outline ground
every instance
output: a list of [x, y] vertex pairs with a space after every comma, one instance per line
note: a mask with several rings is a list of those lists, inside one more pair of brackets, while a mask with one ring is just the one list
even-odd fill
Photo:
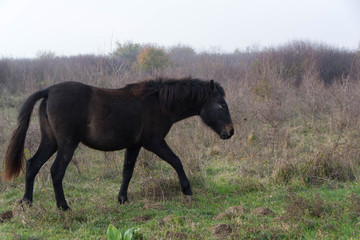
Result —
[[212, 187], [211, 176], [203, 181], [209, 181], [208, 185], [193, 179], [194, 199], [191, 203], [184, 201], [175, 176], [167, 179], [169, 185], [163, 185], [163, 194], [154, 195], [151, 183], [146, 185], [148, 194], [144, 194], [144, 189], [136, 184], [142, 179], [136, 176], [129, 192], [130, 202], [124, 205], [118, 205], [116, 198], [119, 185], [117, 180], [84, 173], [77, 175], [75, 166], [68, 172], [73, 176], [64, 182], [66, 194], [73, 211], [63, 212], [56, 209], [51, 182], [47, 180], [37, 181], [36, 186], [33, 207], [17, 206], [16, 201], [22, 197], [23, 185], [21, 178], [5, 188], [0, 194], [0, 210], [1, 214], [0, 229], [0, 239], [106, 239], [106, 228], [111, 223], [119, 229], [126, 229], [132, 227], [140, 227], [140, 232], [144, 239], [303, 239], [355, 239], [359, 238], [360, 231], [358, 227], [360, 223], [360, 189], [357, 182], [347, 183], [336, 183], [314, 187], [308, 187], [298, 182], [294, 182], [287, 186], [266, 184], [260, 189], [241, 190], [237, 189], [226, 189], [219, 187]]

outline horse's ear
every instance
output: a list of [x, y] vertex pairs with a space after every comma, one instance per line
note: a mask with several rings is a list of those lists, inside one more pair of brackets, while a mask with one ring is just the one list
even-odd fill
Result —
[[214, 80], [211, 80], [209, 84], [210, 88], [210, 89], [213, 93], [215, 90], [215, 85]]

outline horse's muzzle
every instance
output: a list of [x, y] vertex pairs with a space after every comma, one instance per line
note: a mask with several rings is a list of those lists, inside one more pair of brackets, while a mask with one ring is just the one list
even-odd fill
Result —
[[223, 139], [227, 139], [231, 138], [234, 134], [234, 131], [233, 124], [229, 124], [225, 126], [225, 130], [220, 134], [220, 138]]

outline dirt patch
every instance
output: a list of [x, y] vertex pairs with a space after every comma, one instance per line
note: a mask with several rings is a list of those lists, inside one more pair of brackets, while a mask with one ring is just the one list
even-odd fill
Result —
[[238, 206], [232, 206], [226, 209], [225, 211], [228, 212], [239, 214], [245, 214], [249, 212], [249, 210], [244, 207], [240, 205]]
[[272, 210], [267, 207], [259, 207], [255, 209], [250, 213], [253, 215], [266, 216], [271, 215], [275, 215], [275, 214]]
[[273, 221], [282, 222], [287, 220], [288, 219], [287, 216], [283, 215], [280, 215], [276, 217], [273, 219]]
[[160, 226], [163, 226], [167, 224], [178, 223], [185, 222], [188, 220], [185, 217], [181, 216], [175, 216], [172, 214], [169, 215], [163, 218], [158, 221]]
[[0, 223], [4, 222], [5, 221], [10, 220], [13, 216], [13, 215], [12, 211], [7, 211], [0, 214]]
[[242, 206], [231, 206], [214, 218], [214, 220], [220, 220], [224, 218], [233, 218], [239, 216], [240, 216], [249, 212], [249, 210]]
[[170, 215], [169, 215], [165, 217], [164, 218], [159, 220], [159, 224], [161, 225], [165, 225], [166, 223], [171, 222], [171, 219], [175, 216], [172, 214]]
[[189, 238], [188, 237], [187, 234], [178, 232], [172, 232], [168, 231], [167, 233], [166, 231], [166, 238], [170, 240], [171, 239], [185, 240]]
[[151, 219], [149, 216], [145, 215], [141, 215], [141, 216], [136, 217], [131, 220], [134, 222], [145, 222]]
[[210, 231], [213, 237], [219, 239], [224, 239], [232, 234], [233, 231], [230, 225], [224, 224], [217, 224], [210, 228]]

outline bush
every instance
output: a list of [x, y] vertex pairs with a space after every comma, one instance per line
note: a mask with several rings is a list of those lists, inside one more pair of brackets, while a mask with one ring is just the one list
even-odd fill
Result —
[[326, 83], [330, 84], [334, 81], [341, 81], [349, 76], [352, 64], [356, 56], [355, 53], [346, 50], [333, 48], [325, 46], [320, 46], [317, 50], [317, 57], [318, 67], [321, 79]]
[[137, 57], [139, 53], [142, 48], [141, 44], [137, 43], [134, 43], [129, 41], [129, 42], [124, 43], [116, 42], [117, 47], [113, 53], [114, 56], [117, 56], [121, 58], [130, 66], [132, 66], [136, 61]]
[[334, 81], [338, 81], [347, 78], [350, 74], [357, 75], [356, 67], [353, 66], [355, 62], [360, 58], [354, 52], [329, 46], [322, 44], [316, 44], [305, 41], [293, 41], [285, 45], [261, 51], [259, 55], [260, 60], [268, 58], [270, 63], [274, 66], [279, 65], [278, 71], [283, 80], [292, 81], [294, 82], [296, 86], [300, 86], [304, 78], [307, 71], [315, 65], [320, 77], [326, 84], [330, 84]]
[[171, 57], [171, 59], [177, 62], [185, 64], [184, 63], [192, 59], [196, 54], [195, 50], [192, 47], [183, 45], [176, 45], [178, 46], [171, 47], [169, 50], [169, 54]]
[[152, 72], [157, 69], [161, 69], [165, 67], [169, 64], [169, 57], [163, 48], [151, 46], [147, 46], [140, 51], [137, 57], [137, 68], [141, 71], [145, 71]]

